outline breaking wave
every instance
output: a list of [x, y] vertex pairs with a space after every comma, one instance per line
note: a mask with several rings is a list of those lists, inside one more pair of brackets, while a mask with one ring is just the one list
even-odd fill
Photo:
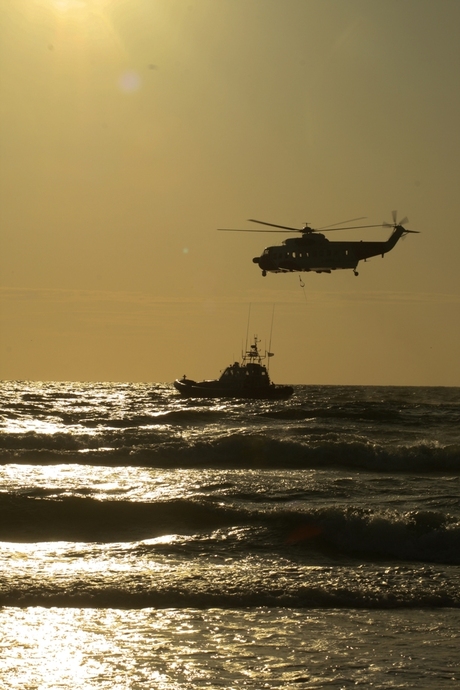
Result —
[[41, 491], [29, 491], [27, 495], [20, 493], [0, 496], [0, 539], [4, 541], [65, 541], [108, 542], [150, 539], [169, 534], [193, 535], [191, 540], [180, 545], [181, 553], [196, 549], [212, 551], [224, 543], [227, 551], [246, 553], [261, 551], [292, 556], [293, 552], [307, 558], [314, 552], [333, 554], [335, 558], [385, 559], [460, 564], [460, 524], [457, 518], [442, 510], [416, 510], [405, 512], [376, 511], [355, 506], [297, 509], [288, 501], [279, 501], [275, 508], [262, 509], [255, 504], [242, 506], [233, 499], [227, 502], [195, 499], [181, 499], [148, 503], [119, 500], [99, 500]]
[[323, 468], [356, 469], [375, 472], [460, 472], [460, 443], [443, 445], [433, 442], [418, 442], [411, 445], [389, 445], [357, 440], [341, 440], [335, 433], [319, 439], [301, 437], [297, 440], [271, 437], [267, 434], [252, 434], [238, 433], [204, 438], [173, 437], [162, 431], [149, 430], [143, 433], [136, 429], [104, 433], [93, 436], [84, 434], [10, 434], [2, 439], [0, 451], [0, 463], [9, 463], [71, 463], [112, 466], [132, 466], [172, 468], [290, 468], [294, 469]]

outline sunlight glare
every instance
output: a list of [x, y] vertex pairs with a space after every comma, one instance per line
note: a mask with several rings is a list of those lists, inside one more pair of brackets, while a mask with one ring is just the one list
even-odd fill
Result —
[[88, 83], [91, 71], [88, 66], [103, 55], [105, 60], [109, 55], [118, 58], [125, 53], [120, 36], [113, 23], [110, 10], [115, 5], [115, 0], [35, 0], [35, 4], [39, 7], [41, 11], [45, 10], [53, 24], [54, 34], [51, 44], [62, 61], [64, 55], [73, 63], [75, 69], [80, 72], [82, 83]]
[[111, 2], [111, 0], [48, 0], [51, 7], [58, 11], [63, 13], [69, 11], [86, 9], [89, 10], [101, 10]]
[[114, 0], [35, 0], [35, 5], [44, 10], [53, 14], [56, 21], [60, 27], [70, 26], [83, 28], [96, 25], [100, 28], [105, 25], [106, 29], [113, 31], [108, 14], [109, 9]]
[[65, 11], [73, 9], [83, 8], [86, 6], [86, 2], [83, 0], [53, 0], [53, 6], [59, 11], [65, 12]]

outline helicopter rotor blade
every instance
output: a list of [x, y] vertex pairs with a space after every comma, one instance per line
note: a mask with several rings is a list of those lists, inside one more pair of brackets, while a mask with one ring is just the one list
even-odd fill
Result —
[[352, 222], [364, 219], [367, 217], [360, 217], [356, 218], [342, 221], [338, 223], [331, 224], [318, 228], [318, 230], [321, 230], [335, 227], [339, 225], [341, 225], [345, 223]]
[[322, 229], [322, 232], [343, 231], [342, 230], [369, 228], [378, 227], [382, 227], [382, 224], [373, 224], [371, 225], [349, 226], [348, 227], [338, 228], [329, 228], [331, 229], [326, 228]]
[[[265, 229], [254, 229], [218, 228], [217, 231], [241, 232], [264, 233], [290, 233], [294, 232], [307, 233], [315, 233], [319, 231], [309, 227], [298, 229], [300, 228], [292, 228], [288, 226], [280, 226], [276, 224], [267, 223], [260, 221], [253, 220], [252, 222], [256, 222], [280, 229], [275, 230]], [[380, 227], [386, 223], [382, 224], [363, 225], [355, 226], [350, 226], [339, 228], [325, 228], [321, 230], [324, 232], [329, 232], [353, 229], [358, 229]], [[389, 227], [393, 227], [391, 224], [385, 224]]]
[[[221, 231], [239, 232], [262, 233], [282, 233], [293, 232], [289, 229], [283, 230], [272, 230], [246, 229], [224, 228], [219, 228], [216, 230]], [[298, 229], [294, 232], [301, 232]]]
[[[395, 209], [392, 213], [393, 223], [384, 222], [380, 224], [359, 225], [355, 226], [335, 227], [343, 224], [366, 218], [367, 217], [361, 217], [344, 221], [326, 226], [322, 226], [318, 229], [310, 227], [306, 222], [303, 228], [297, 228], [290, 226], [281, 225], [255, 219], [248, 219], [248, 221], [276, 229], [253, 229], [231, 228], [218, 228], [219, 231], [242, 232], [254, 232], [263, 233], [272, 232], [283, 233], [290, 232], [308, 234], [320, 231], [325, 232], [339, 231], [343, 230], [362, 229], [384, 227], [395, 228], [403, 225], [408, 222], [408, 218], [404, 217], [401, 221], [397, 222], [397, 212]], [[408, 232], [419, 232], [417, 231], [405, 231]]]
[[[381, 227], [381, 224], [371, 225], [350, 226], [342, 228], [334, 228], [330, 226], [323, 228], [317, 229], [308, 227], [306, 223], [304, 228], [293, 228], [289, 226], [284, 226], [275, 224], [253, 219], [248, 219], [249, 221], [269, 226], [283, 229], [288, 231], [299, 232], [316, 232], [320, 230], [324, 229], [325, 232], [332, 231], [352, 229], [366, 228], [377, 227]], [[350, 222], [354, 219], [349, 220], [351, 221], [342, 221], [345, 222]], [[327, 228], [330, 227], [330, 230]]]
[[301, 232], [302, 230], [298, 228], [292, 228], [294, 227], [280, 225], [266, 222], [254, 219], [248, 219], [250, 223], [251, 222], [252, 222], [264, 225], [283, 229], [296, 232]]
[[[217, 228], [218, 231], [240, 232], [261, 233], [278, 233], [307, 232], [315, 233], [319, 231], [310, 227], [306, 230], [302, 229], [290, 228], [284, 226], [280, 226], [272, 224], [268, 224], [280, 229], [276, 230], [264, 229], [266, 230], [258, 229], [247, 229], [225, 228]], [[352, 226], [341, 228], [336, 228], [324, 229], [323, 232], [329, 232], [353, 229], [358, 229], [378, 227], [382, 227], [382, 224], [376, 224], [374, 225], [368, 225]], [[389, 228], [394, 226], [388, 224]]]

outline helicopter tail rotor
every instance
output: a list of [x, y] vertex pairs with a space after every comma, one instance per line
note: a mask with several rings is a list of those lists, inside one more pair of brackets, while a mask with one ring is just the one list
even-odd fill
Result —
[[405, 224], [409, 222], [409, 220], [407, 216], [399, 221], [397, 219], [397, 211], [393, 209], [392, 214], [393, 223], [383, 222], [383, 227], [388, 227], [396, 230], [398, 227], [403, 229], [405, 233], [414, 233], [418, 235], [419, 231], [409, 230], [404, 227]]

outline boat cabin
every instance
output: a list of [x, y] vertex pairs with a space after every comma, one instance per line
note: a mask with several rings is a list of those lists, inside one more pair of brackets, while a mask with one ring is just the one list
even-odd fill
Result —
[[234, 364], [226, 368], [218, 380], [226, 385], [234, 385], [238, 386], [245, 385], [258, 386], [271, 384], [266, 367], [258, 363], [251, 362], [240, 364], [236, 361]]

